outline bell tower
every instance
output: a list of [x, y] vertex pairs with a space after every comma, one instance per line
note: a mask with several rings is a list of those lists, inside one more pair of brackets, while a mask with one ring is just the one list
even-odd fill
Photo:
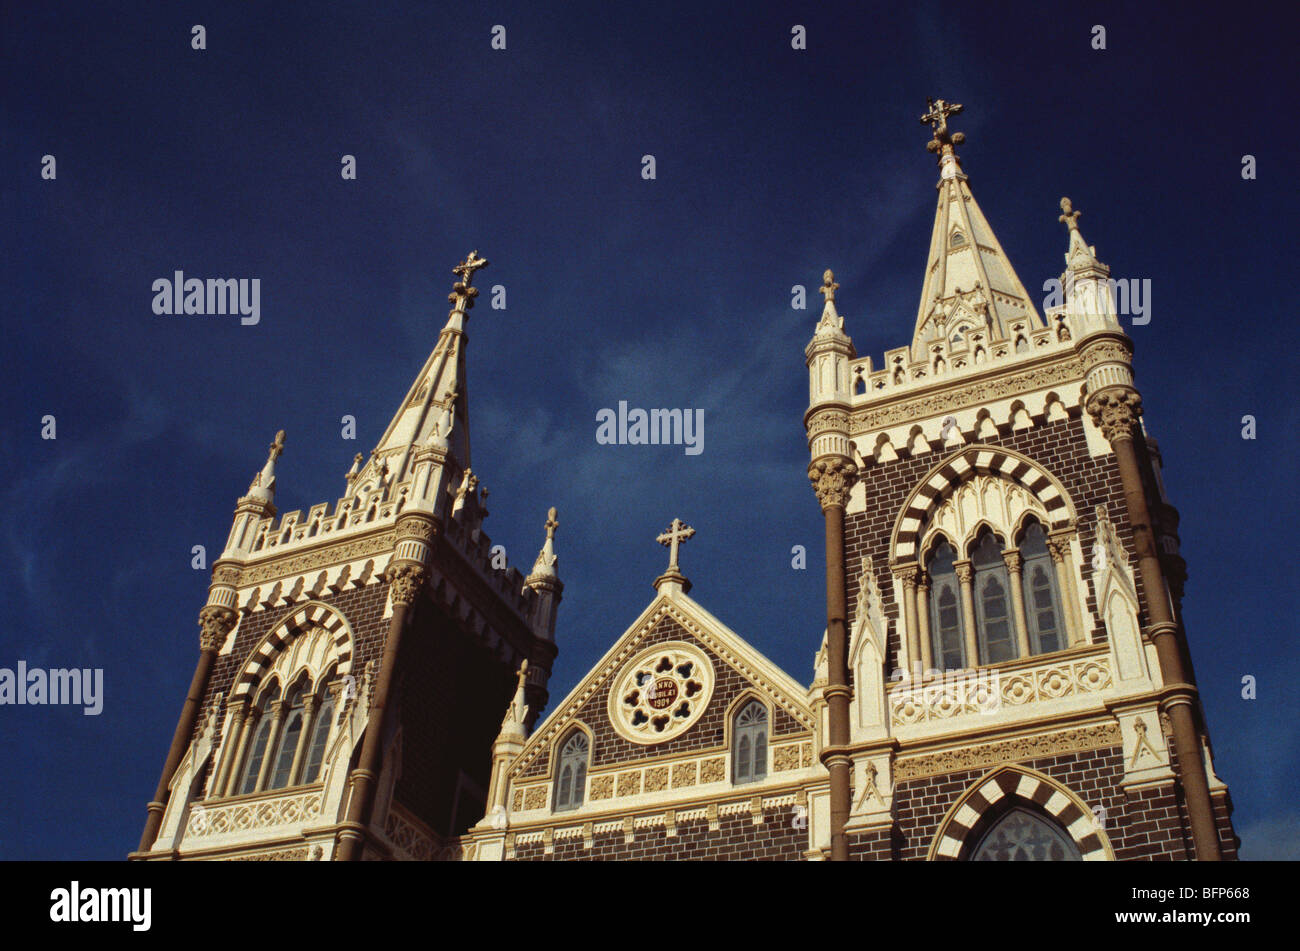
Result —
[[1120, 324], [1110, 272], [1083, 239], [1071, 201], [1060, 202], [1068, 241], [1059, 293], [1038, 309], [977, 203], [957, 152], [966, 137], [948, 126], [963, 106], [937, 98], [922, 116], [939, 169], [937, 204], [912, 339], [877, 361], [856, 355], [837, 306], [833, 274], [824, 275], [825, 310], [806, 351], [811, 400], [805, 418], [813, 485], [826, 521], [827, 566], [826, 737], [821, 756], [831, 775], [831, 857], [885, 860], [998, 858], [1219, 860], [1237, 855], [1228, 789], [1215, 774], [1180, 605], [1185, 572], [1177, 541], [1178, 516], [1165, 494], [1160, 457], [1144, 427], [1133, 365], [1134, 344]]
[[483, 815], [490, 789], [493, 746], [505, 704], [515, 695], [521, 721], [529, 725], [546, 706], [561, 585], [555, 551], [556, 510], [550, 509], [544, 546], [527, 578], [508, 564], [485, 531], [487, 491], [471, 464], [466, 353], [475, 274], [489, 263], [472, 251], [456, 268], [447, 320], [430, 354], [369, 457], [354, 456], [341, 499], [282, 515], [275, 510], [276, 464], [287, 444], [282, 430], [236, 509], [228, 541], [213, 571], [208, 603], [200, 613], [199, 660], [134, 859], [420, 859], [461, 857], [458, 835]]

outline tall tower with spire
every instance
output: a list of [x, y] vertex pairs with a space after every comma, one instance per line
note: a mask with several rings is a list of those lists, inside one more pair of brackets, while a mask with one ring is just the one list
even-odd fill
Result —
[[1178, 516], [1165, 494], [1159, 454], [1145, 428], [1133, 366], [1134, 344], [1119, 322], [1109, 270], [1083, 238], [1072, 202], [1060, 201], [1068, 242], [1059, 292], [1037, 308], [976, 201], [956, 151], [966, 137], [948, 126], [963, 106], [937, 98], [922, 116], [939, 169], [937, 202], [912, 339], [877, 360], [856, 354], [829, 269], [823, 281], [824, 310], [806, 351], [811, 401], [805, 415], [811, 478], [826, 523], [827, 633], [817, 664], [826, 713], [820, 759], [829, 772], [829, 857], [885, 860], [1018, 858], [1219, 860], [1237, 855], [1228, 788], [1215, 774], [1181, 609], [1185, 567], [1178, 551]]
[[448, 317], [435, 346], [369, 457], [356, 454], [337, 502], [279, 515], [275, 506], [276, 464], [287, 443], [281, 430], [246, 495], [238, 500], [228, 541], [213, 569], [208, 602], [199, 613], [199, 658], [134, 859], [365, 859], [459, 857], [457, 835], [484, 816], [492, 781], [493, 745], [507, 700], [523, 730], [547, 705], [557, 609], [562, 592], [555, 551], [556, 510], [550, 509], [543, 548], [527, 578], [509, 565], [485, 532], [487, 490], [471, 467], [466, 325], [477, 294], [473, 276], [489, 263], [473, 251], [456, 267]]

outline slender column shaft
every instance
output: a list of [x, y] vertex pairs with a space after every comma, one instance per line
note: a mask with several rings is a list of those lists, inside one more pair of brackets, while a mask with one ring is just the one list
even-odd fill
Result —
[[922, 571], [918, 579], [915, 610], [918, 621], [922, 672], [934, 668], [932, 652], [929, 605], [929, 594], [930, 586], [928, 576]]
[[284, 716], [287, 711], [285, 701], [283, 699], [272, 702], [272, 720], [267, 743], [261, 764], [256, 785], [254, 791], [260, 791], [266, 789], [273, 775], [274, 767], [274, 761], [278, 759], [278, 748], [279, 740], [284, 724]]
[[970, 561], [963, 561], [955, 564], [962, 595], [966, 653], [966, 666], [972, 668], [979, 665], [979, 657], [973, 585], [973, 570]]
[[228, 775], [237, 751], [241, 744], [247, 711], [247, 701], [241, 700], [235, 703], [231, 716], [229, 730], [223, 744], [223, 752], [220, 766], [212, 786], [212, 795], [217, 798], [223, 795]]
[[304, 698], [304, 708], [302, 726], [299, 735], [289, 775], [288, 785], [293, 786], [299, 782], [299, 776], [307, 750], [316, 714], [319, 707], [319, 697], [313, 694]]
[[341, 861], [361, 860], [381, 765], [384, 724], [403, 633], [410, 607], [423, 583], [424, 571], [419, 565], [409, 564], [392, 568], [393, 611], [374, 693], [370, 703], [367, 724], [357, 767], [352, 771], [349, 803], [344, 828], [339, 834], [337, 858]]
[[1169, 714], [1197, 860], [1221, 861], [1217, 830], [1202, 751], [1193, 714], [1197, 688], [1187, 682], [1182, 657], [1154, 535], [1132, 434], [1140, 411], [1140, 398], [1134, 390], [1105, 388], [1089, 398], [1088, 409], [1114, 448], [1138, 562], [1138, 576], [1145, 598], [1149, 634], [1155, 645], [1164, 686], [1160, 708]]
[[1074, 595], [1073, 573], [1068, 539], [1063, 538], [1049, 539], [1049, 550], [1057, 576], [1058, 587], [1062, 596], [1064, 618], [1069, 646], [1075, 646], [1081, 642], [1080, 623]]
[[226, 782], [223, 795], [235, 795], [240, 793], [239, 783], [244, 769], [248, 746], [255, 735], [261, 716], [261, 711], [255, 708], [247, 716], [244, 725]]
[[919, 671], [917, 669], [921, 664], [921, 643], [918, 618], [916, 593], [917, 589], [917, 571], [915, 567], [908, 567], [899, 570], [898, 574], [902, 583], [903, 593], [902, 599], [906, 639], [908, 647], [908, 665], [919, 676], [924, 667]]
[[1007, 568], [1011, 592], [1012, 610], [1020, 656], [1021, 658], [1028, 657], [1032, 653], [1028, 635], [1028, 628], [1023, 587], [1022, 567], [1023, 563], [1019, 551], [1013, 550], [1002, 553]]

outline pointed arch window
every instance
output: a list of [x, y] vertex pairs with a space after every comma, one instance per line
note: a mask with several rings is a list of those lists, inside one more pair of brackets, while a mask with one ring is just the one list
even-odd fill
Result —
[[1037, 522], [1031, 522], [1027, 528], [1019, 548], [1022, 558], [1026, 615], [1031, 651], [1036, 654], [1047, 653], [1063, 649], [1066, 645], [1062, 624], [1062, 603], [1054, 564], [1051, 559], [1044, 530]]
[[272, 691], [267, 691], [263, 696], [258, 706], [259, 720], [246, 760], [244, 771], [238, 789], [239, 794], [255, 792], [263, 761], [266, 755], [272, 724], [272, 718], [266, 714]]
[[321, 702], [321, 707], [312, 726], [312, 731], [309, 743], [307, 760], [300, 782], [305, 783], [315, 782], [319, 777], [326, 747], [333, 724], [335, 707], [333, 693], [327, 691]]
[[733, 762], [732, 777], [733, 784], [754, 782], [765, 778], [767, 773], [767, 754], [768, 714], [766, 706], [755, 700], [750, 702], [738, 713], [734, 722]]
[[973, 861], [1081, 861], [1081, 855], [1077, 846], [1061, 827], [1043, 816], [1022, 807], [1016, 807], [1009, 810], [989, 828], [976, 847], [972, 856]]
[[554, 799], [554, 811], [572, 810], [582, 805], [585, 793], [585, 783], [589, 757], [589, 742], [586, 735], [580, 731], [575, 731], [564, 743], [560, 751]]
[[974, 597], [976, 610], [980, 663], [993, 664], [1015, 659], [1018, 652], [1011, 618], [1010, 585], [1007, 568], [1002, 556], [1002, 545], [994, 533], [985, 530], [972, 553], [972, 564], [974, 571]]
[[954, 565], [956, 553], [945, 538], [933, 550], [929, 564], [932, 654], [942, 669], [959, 669], [966, 666], [962, 623], [960, 590]]
[[301, 687], [294, 690], [290, 701], [286, 704], [287, 708], [277, 744], [277, 753], [273, 761], [274, 771], [271, 775], [267, 788], [274, 789], [289, 785], [292, 770], [303, 726], [304, 706], [304, 691]]

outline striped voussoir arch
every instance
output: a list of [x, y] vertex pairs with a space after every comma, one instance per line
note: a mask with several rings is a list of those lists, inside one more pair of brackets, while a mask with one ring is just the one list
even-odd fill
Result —
[[352, 639], [350, 629], [343, 615], [330, 606], [319, 603], [309, 603], [293, 611], [276, 625], [252, 653], [239, 676], [231, 696], [232, 701], [248, 698], [268, 671], [273, 667], [277, 656], [298, 636], [306, 631], [322, 627], [331, 635], [340, 677], [350, 672], [352, 657]]
[[962, 796], [941, 823], [928, 856], [928, 860], [956, 860], [960, 858], [970, 833], [986, 816], [1026, 802], [1036, 805], [1057, 822], [1074, 842], [1084, 861], [1106, 861], [1113, 857], [1093, 815], [1080, 799], [1043, 774], [1019, 766], [1004, 766], [984, 777]]
[[915, 557], [919, 535], [930, 513], [944, 497], [964, 481], [977, 474], [985, 474], [1010, 480], [1022, 485], [1043, 504], [1054, 529], [1068, 525], [1073, 517], [1072, 508], [1059, 483], [1040, 466], [1017, 453], [995, 447], [977, 446], [967, 448], [934, 468], [912, 494], [901, 512], [896, 526], [893, 550], [895, 559], [902, 561]]

